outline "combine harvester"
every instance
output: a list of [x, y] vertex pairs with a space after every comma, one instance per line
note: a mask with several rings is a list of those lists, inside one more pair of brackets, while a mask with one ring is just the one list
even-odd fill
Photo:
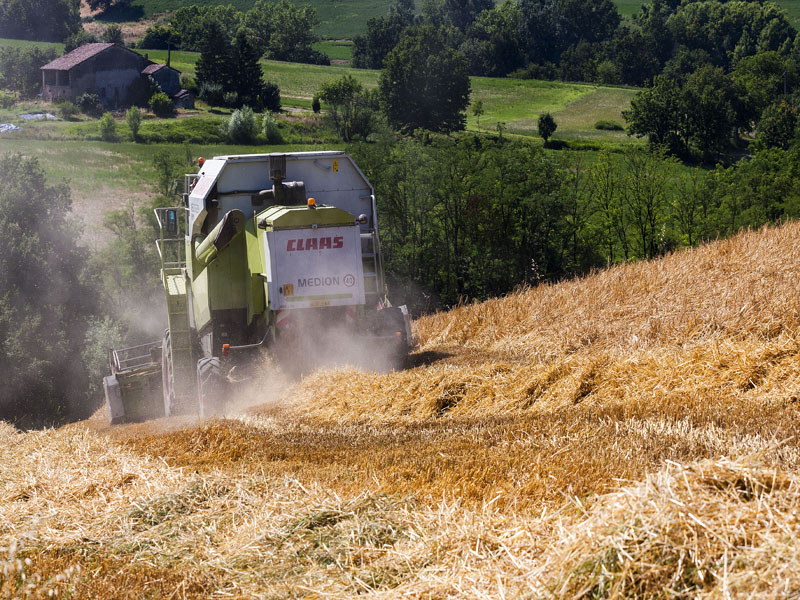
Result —
[[259, 372], [258, 350], [268, 348], [273, 355], [291, 360], [309, 360], [305, 352], [314, 348], [313, 337], [325, 332], [355, 340], [365, 355], [386, 354], [396, 361], [405, 357], [414, 344], [406, 306], [392, 307], [386, 297], [373, 188], [348, 154], [342, 152], [322, 152], [222, 156], [200, 162], [200, 173], [186, 176], [182, 207], [156, 209], [161, 236], [157, 243], [166, 298], [168, 325], [162, 341], [110, 351], [111, 375], [104, 378], [105, 397], [111, 424], [182, 414], [210, 415], [222, 411], [226, 398], [236, 395], [230, 386]]

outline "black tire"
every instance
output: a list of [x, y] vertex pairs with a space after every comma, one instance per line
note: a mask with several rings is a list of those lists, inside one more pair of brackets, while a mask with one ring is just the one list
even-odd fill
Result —
[[201, 358], [197, 364], [197, 385], [199, 405], [199, 413], [200, 417], [208, 417], [221, 413], [224, 406], [224, 382], [221, 373], [221, 366], [219, 357]]
[[407, 339], [405, 322], [403, 313], [398, 307], [389, 307], [377, 312], [378, 327], [378, 334], [387, 337], [391, 340], [388, 345], [381, 349], [383, 353], [381, 360], [384, 364], [388, 364], [390, 370], [396, 370], [406, 368], [409, 349], [409, 340]]
[[162, 342], [162, 384], [164, 407], [164, 415], [168, 417], [172, 416], [175, 400], [173, 372], [172, 357], [171, 359], [170, 331], [166, 328]]

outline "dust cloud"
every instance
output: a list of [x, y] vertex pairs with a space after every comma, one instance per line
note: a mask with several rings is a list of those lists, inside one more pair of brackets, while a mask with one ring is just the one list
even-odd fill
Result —
[[292, 392], [307, 376], [319, 371], [345, 369], [368, 377], [370, 373], [383, 373], [404, 368], [406, 355], [395, 336], [377, 336], [367, 331], [359, 331], [354, 326], [330, 321], [330, 313], [313, 311], [295, 311], [291, 325], [285, 328], [277, 341], [253, 353], [252, 358], [246, 361], [234, 360], [237, 366], [227, 367], [223, 364], [224, 383], [215, 403], [219, 409], [215, 416], [226, 416], [243, 412], [256, 407], [266, 409], [296, 408], [296, 395]]

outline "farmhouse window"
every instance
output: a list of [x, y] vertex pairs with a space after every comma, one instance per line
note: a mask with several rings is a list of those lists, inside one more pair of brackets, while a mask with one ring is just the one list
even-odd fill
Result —
[[69, 86], [69, 71], [57, 71], [57, 85], [62, 86]]
[[45, 81], [46, 85], [56, 85], [57, 77], [57, 72], [55, 71], [49, 70], [45, 72]]

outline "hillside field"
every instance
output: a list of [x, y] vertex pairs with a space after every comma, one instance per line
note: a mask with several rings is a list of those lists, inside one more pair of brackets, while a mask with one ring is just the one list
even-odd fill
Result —
[[652, 261], [611, 268], [580, 280], [522, 290], [509, 296], [422, 318], [413, 325], [421, 343], [406, 369], [378, 375], [341, 366], [290, 381], [265, 362], [265, 381], [251, 391], [250, 408], [213, 420], [174, 419], [109, 428], [101, 411], [90, 420], [53, 430], [22, 432], [0, 423], [0, 594], [81, 598], [352, 598], [539, 597], [543, 598], [790, 597], [800, 587], [800, 453], [798, 447], [800, 364], [800, 260], [795, 250], [800, 224], [790, 222]]

